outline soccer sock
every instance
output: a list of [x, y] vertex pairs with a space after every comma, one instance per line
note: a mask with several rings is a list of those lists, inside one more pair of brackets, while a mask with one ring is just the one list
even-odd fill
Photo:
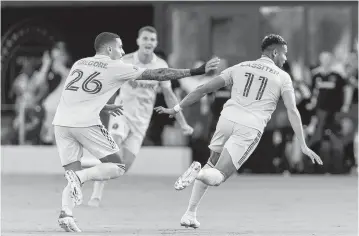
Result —
[[90, 180], [99, 181], [113, 179], [119, 177], [119, 176], [124, 174], [125, 170], [124, 167], [113, 163], [102, 163], [100, 164], [95, 166], [87, 169], [79, 170], [81, 171], [76, 171], [76, 173], [79, 178], [81, 183], [84, 183]]
[[94, 184], [93, 192], [91, 198], [92, 199], [96, 198], [101, 200], [103, 193], [104, 187], [106, 183], [106, 181], [95, 181]]
[[[198, 180], [195, 180], [192, 191], [188, 206], [187, 213], [194, 215], [196, 218], [196, 214], [198, 206], [202, 198], [206, 192], [209, 186]], [[207, 163], [202, 169], [206, 169], [211, 168]]]
[[211, 168], [207, 169], [202, 169], [199, 173], [197, 177], [197, 180], [199, 180], [208, 185], [213, 186], [217, 186], [223, 182], [224, 180], [224, 175], [218, 170], [214, 168]]
[[75, 205], [70, 195], [71, 188], [68, 184], [64, 189], [62, 195], [62, 210], [66, 212], [65, 213], [69, 215], [73, 215], [73, 212], [72, 212]]

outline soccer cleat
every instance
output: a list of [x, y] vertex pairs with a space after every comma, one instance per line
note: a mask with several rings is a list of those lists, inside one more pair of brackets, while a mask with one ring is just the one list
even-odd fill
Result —
[[186, 228], [190, 227], [195, 229], [200, 227], [200, 222], [198, 222], [195, 216], [185, 213], [182, 217], [180, 223], [180, 225], [186, 227]]
[[88, 202], [88, 206], [95, 207], [99, 207], [100, 205], [100, 199], [98, 198], [91, 198]]
[[67, 232], [81, 232], [81, 231], [77, 225], [76, 226], [75, 219], [74, 220], [73, 216], [67, 214], [63, 211], [61, 211], [60, 215], [58, 220], [59, 226]]
[[65, 170], [65, 177], [67, 180], [70, 186], [71, 190], [71, 197], [74, 201], [75, 205], [81, 205], [83, 198], [83, 196], [81, 188], [81, 183], [78, 177], [75, 172], [71, 170], [67, 170], [66, 172]]
[[198, 174], [201, 169], [201, 164], [198, 162], [193, 162], [190, 167], [186, 170], [186, 172], [179, 177], [175, 183], [174, 188], [177, 190], [182, 190], [188, 186], [192, 183], [193, 183], [196, 178]]

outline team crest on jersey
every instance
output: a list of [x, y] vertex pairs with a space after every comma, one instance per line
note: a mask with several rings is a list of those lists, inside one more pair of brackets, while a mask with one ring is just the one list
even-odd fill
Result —
[[114, 129], [118, 129], [119, 125], [116, 123], [114, 124], [113, 124], [112, 128]]

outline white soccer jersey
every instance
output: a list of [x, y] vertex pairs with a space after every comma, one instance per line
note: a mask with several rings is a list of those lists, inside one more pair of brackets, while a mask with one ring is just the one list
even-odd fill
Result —
[[[131, 80], [126, 83], [121, 87], [119, 96], [116, 97], [115, 104], [119, 104], [122, 102], [124, 110], [124, 115], [128, 120], [131, 125], [136, 131], [141, 133], [141, 135], [145, 135], [147, 129], [152, 115], [156, 97], [157, 90], [159, 85], [162, 87], [171, 87], [171, 81], [143, 81], [145, 80], [137, 81]], [[126, 63], [132, 64], [141, 68], [155, 69], [162, 68], [168, 68], [167, 63], [163, 60], [155, 55], [150, 63], [144, 64], [141, 63], [138, 58], [138, 52], [134, 52], [123, 57], [123, 61]]]
[[62, 93], [53, 123], [54, 125], [72, 127], [87, 127], [101, 124], [100, 115], [99, 117], [100, 112], [111, 97], [121, 86], [122, 84], [131, 79], [136, 79], [142, 74], [144, 70], [133, 65], [126, 64], [121, 60], [111, 60], [108, 56], [102, 55], [95, 55], [94, 57], [90, 57], [79, 60], [73, 65], [67, 78]]
[[258, 130], [262, 132], [275, 109], [282, 93], [287, 90], [291, 90], [294, 91], [290, 75], [275, 65], [273, 61], [266, 57], [262, 57], [255, 61], [246, 61], [225, 70], [219, 75], [225, 80], [226, 86], [232, 84], [231, 97], [224, 105], [221, 115], [229, 120]]

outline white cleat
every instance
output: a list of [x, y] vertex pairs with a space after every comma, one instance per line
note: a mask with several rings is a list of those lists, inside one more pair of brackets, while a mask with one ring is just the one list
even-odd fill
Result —
[[198, 222], [195, 216], [185, 213], [182, 217], [180, 223], [180, 225], [186, 227], [186, 228], [190, 227], [195, 229], [200, 227], [200, 222]]
[[67, 232], [81, 232], [81, 231], [77, 225], [76, 226], [75, 219], [74, 220], [73, 216], [68, 215], [63, 211], [62, 210], [58, 220], [59, 226]]
[[71, 170], [67, 170], [66, 172], [65, 170], [65, 177], [67, 180], [71, 188], [71, 197], [76, 205], [81, 205], [81, 204], [83, 200], [83, 196], [81, 188], [81, 183], [78, 177], [75, 172]]
[[88, 206], [95, 207], [100, 207], [100, 201], [102, 201], [98, 198], [91, 198], [88, 202]]
[[182, 190], [187, 187], [191, 184], [193, 183], [201, 169], [201, 164], [198, 162], [193, 162], [189, 168], [187, 169], [185, 173], [180, 176], [177, 180], [174, 185], [174, 188], [177, 190]]

